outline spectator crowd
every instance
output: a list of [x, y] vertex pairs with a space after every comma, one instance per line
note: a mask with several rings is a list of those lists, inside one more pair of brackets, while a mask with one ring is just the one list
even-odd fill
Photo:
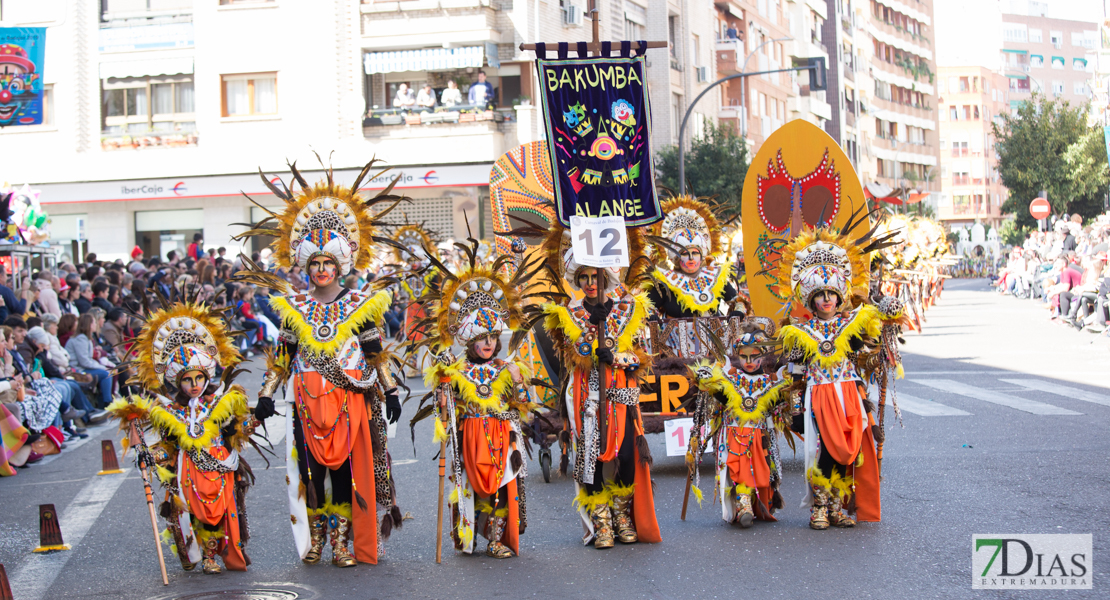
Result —
[[1020, 246], [1014, 246], [994, 282], [998, 292], [1041, 302], [1050, 318], [1064, 325], [1091, 332], [1106, 335], [1110, 308], [1110, 272], [1107, 268], [1108, 248], [1110, 244], [1110, 213], [1099, 216], [1092, 224], [1084, 225], [1078, 214], [1070, 219], [1056, 221], [1050, 231], [1033, 232]]

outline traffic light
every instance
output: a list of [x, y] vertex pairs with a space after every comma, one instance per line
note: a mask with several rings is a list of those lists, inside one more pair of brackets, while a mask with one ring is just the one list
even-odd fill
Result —
[[810, 91], [823, 91], [827, 89], [827, 74], [826, 61], [825, 57], [810, 57], [806, 59], [806, 64], [809, 69], [809, 85]]

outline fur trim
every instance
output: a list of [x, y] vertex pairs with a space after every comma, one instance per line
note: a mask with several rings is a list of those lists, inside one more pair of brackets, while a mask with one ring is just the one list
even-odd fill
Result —
[[323, 514], [340, 516], [349, 520], [352, 519], [352, 505], [349, 503], [344, 503], [340, 504], [332, 503], [330, 500], [325, 502], [321, 510]]
[[816, 467], [811, 467], [807, 472], [807, 479], [811, 485], [819, 487], [830, 493], [842, 499], [850, 495], [855, 484], [854, 478], [850, 476], [842, 476], [834, 467], [831, 476], [824, 477]]
[[800, 349], [808, 360], [815, 362], [823, 368], [830, 368], [846, 359], [850, 349], [850, 340], [855, 337], [859, 337], [865, 333], [870, 334], [882, 325], [876, 308], [870, 305], [864, 305], [857, 309], [856, 314], [842, 330], [835, 340], [835, 351], [832, 355], [824, 356], [819, 352], [819, 342], [800, 328], [794, 325], [785, 325], [779, 332], [777, 337], [783, 343], [783, 354], [789, 354], [791, 350]]
[[441, 442], [447, 439], [447, 432], [443, 423], [442, 419], [435, 419], [433, 442]]
[[225, 533], [222, 528], [215, 531], [210, 531], [202, 527], [194, 528], [194, 534], [197, 541], [203, 547], [207, 541], [215, 539], [216, 541], [223, 540]]
[[176, 478], [176, 473], [163, 466], [158, 465], [156, 470], [158, 478], [164, 486]]
[[335, 336], [329, 342], [318, 342], [313, 335], [313, 328], [298, 311], [296, 311], [285, 297], [275, 296], [271, 298], [270, 305], [278, 314], [284, 325], [291, 327], [296, 332], [299, 344], [308, 348], [315, 353], [331, 355], [335, 354], [353, 334], [367, 323], [380, 324], [384, 314], [392, 303], [392, 294], [387, 290], [382, 290], [366, 300], [347, 320], [337, 324]]
[[240, 386], [234, 385], [230, 391], [218, 400], [203, 424], [204, 432], [199, 438], [193, 438], [188, 435], [187, 426], [180, 421], [157, 400], [133, 397], [132, 401], [146, 408], [152, 424], [157, 428], [170, 433], [175, 437], [178, 446], [186, 450], [202, 451], [212, 446], [214, 439], [220, 434], [220, 430], [230, 419], [249, 412], [245, 390]]
[[[504, 412], [510, 409], [508, 405], [513, 396], [513, 389], [514, 385], [511, 372], [507, 367], [502, 369], [492, 384], [490, 396], [486, 398], [478, 397], [476, 384], [463, 376], [462, 371], [466, 359], [464, 358], [449, 366], [435, 365], [426, 372], [425, 380], [437, 381], [440, 376], [449, 377], [451, 382], [457, 391], [463, 402], [477, 406], [482, 410], [488, 412]], [[516, 361], [516, 366], [520, 371], [522, 379], [526, 381], [531, 379], [532, 373], [528, 366]]]
[[710, 288], [711, 299], [705, 303], [700, 303], [687, 292], [680, 289], [670, 282], [662, 271], [658, 269], [652, 270], [652, 277], [672, 292], [680, 306], [686, 310], [696, 313], [704, 313], [708, 311], [716, 311], [725, 286], [729, 283], [733, 263], [727, 260], [719, 267], [718, 276]]
[[141, 398], [133, 396], [131, 397], [117, 397], [105, 410], [120, 421], [120, 430], [127, 430], [129, 426], [130, 421], [137, 419], [149, 420], [149, 415], [145, 405], [141, 406], [134, 402]]
[[749, 487], [741, 483], [735, 484], [734, 490], [737, 495], [742, 495], [751, 494], [754, 490], [753, 488]]
[[700, 509], [702, 505], [703, 497], [703, 493], [698, 486], [691, 484], [691, 490], [693, 493]]
[[595, 494], [589, 494], [583, 485], [579, 491], [573, 502], [575, 507], [590, 512], [599, 505], [607, 505], [611, 503], [612, 497], [611, 491], [608, 487]]
[[[633, 303], [633, 311], [616, 339], [617, 345], [615, 352], [636, 353], [635, 339], [643, 327], [649, 313], [653, 307], [645, 291], [631, 296]], [[583, 334], [583, 330], [575, 321], [566, 307], [552, 303], [547, 303], [542, 307], [545, 314], [544, 326], [547, 331], [561, 333], [572, 346]], [[576, 368], [583, 369], [596, 366], [596, 359], [593, 355], [585, 357], [572, 350], [570, 360]], [[598, 341], [595, 339], [590, 345], [596, 351]]]

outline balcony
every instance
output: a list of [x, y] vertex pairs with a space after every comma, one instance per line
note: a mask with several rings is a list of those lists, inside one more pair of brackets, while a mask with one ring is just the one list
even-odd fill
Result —
[[722, 76], [726, 76], [739, 73], [742, 66], [741, 63], [742, 46], [739, 40], [724, 40], [722, 41], [717, 41], [715, 46], [716, 58], [716, 66], [718, 74]]
[[[451, 120], [450, 116], [439, 122], [421, 120], [420, 124], [406, 124], [415, 121], [411, 115], [400, 115], [401, 122], [397, 125], [395, 118], [386, 118], [381, 122], [364, 126], [363, 133], [366, 141], [372, 144], [380, 156], [388, 155], [393, 164], [445, 164], [465, 162], [492, 162], [503, 154], [521, 143], [518, 137], [518, 121], [509, 119], [502, 111], [493, 111], [495, 116], [473, 114], [473, 120], [461, 114], [458, 121]], [[528, 132], [521, 130], [520, 135], [528, 136]], [[364, 125], [374, 119], [364, 119]]]
[[498, 27], [498, 13], [487, 0], [412, 0], [401, 2], [385, 2], [363, 3], [361, 7], [362, 48], [367, 49], [381, 49], [396, 50], [426, 47], [430, 38], [444, 47], [490, 42], [497, 43], [502, 41], [502, 33]]
[[830, 105], [826, 102], [812, 95], [799, 95], [790, 97], [787, 102], [788, 111], [800, 113], [802, 115], [812, 114], [823, 119], [831, 119], [832, 113]]
[[367, 129], [377, 127], [402, 126], [422, 126], [446, 124], [471, 123], [489, 121], [498, 123], [508, 120], [512, 120], [512, 110], [487, 110], [477, 105], [458, 105], [453, 107], [439, 107], [434, 110], [415, 111], [400, 109], [371, 110], [363, 120], [363, 127]]
[[746, 108], [738, 105], [728, 105], [719, 107], [718, 114], [718, 119], [736, 119], [742, 121], [746, 119]]

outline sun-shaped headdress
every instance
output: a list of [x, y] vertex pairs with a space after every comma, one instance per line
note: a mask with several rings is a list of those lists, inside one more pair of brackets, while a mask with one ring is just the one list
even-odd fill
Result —
[[134, 374], [131, 380], [149, 390], [158, 390], [165, 386], [176, 387], [181, 374], [194, 370], [204, 371], [210, 382], [214, 380], [218, 365], [229, 369], [241, 361], [225, 322], [220, 313], [203, 304], [186, 302], [176, 304], [152, 313], [134, 340], [137, 356], [133, 362]]
[[436, 250], [435, 241], [422, 225], [407, 223], [397, 228], [392, 238], [396, 244], [392, 248], [394, 259], [399, 265], [416, 260], [423, 260], [426, 252]]
[[276, 213], [262, 207], [270, 215], [234, 239], [258, 235], [278, 237], [271, 245], [278, 267], [289, 268], [295, 265], [304, 269], [313, 257], [324, 255], [337, 261], [343, 276], [353, 269], [365, 269], [372, 263], [374, 243], [389, 243], [390, 239], [379, 237], [375, 223], [391, 210], [392, 206], [375, 215], [370, 209], [373, 205], [386, 200], [401, 201], [400, 197], [391, 194], [393, 186], [401, 179], [396, 177], [390, 185], [372, 198], [364, 199], [357, 189], [377, 161], [373, 160], [362, 169], [352, 186], [346, 187], [335, 183], [332, 170], [327, 169], [327, 179], [311, 186], [293, 164], [289, 165], [300, 192], [293, 194], [280, 179], [281, 188], [273, 183], [260, 171], [265, 185], [276, 195], [288, 203], [283, 211]]
[[901, 231], [892, 231], [876, 237], [875, 233], [877, 228], [868, 230], [860, 238], [852, 239], [849, 234], [862, 224], [868, 224], [869, 212], [860, 216], [862, 209], [857, 211], [842, 230], [830, 228], [807, 228], [783, 248], [777, 272], [780, 289], [791, 289], [791, 301], [799, 303], [807, 308], [815, 295], [826, 290], [837, 293], [847, 308], [855, 293], [866, 295], [869, 275], [870, 253], [899, 242], [894, 239]]
[[689, 195], [680, 195], [662, 202], [661, 207], [665, 215], [664, 219], [652, 227], [651, 234], [657, 236], [667, 242], [672, 252], [684, 250], [693, 247], [699, 249], [704, 259], [721, 252], [720, 232], [721, 226], [710, 205], [703, 200]]

